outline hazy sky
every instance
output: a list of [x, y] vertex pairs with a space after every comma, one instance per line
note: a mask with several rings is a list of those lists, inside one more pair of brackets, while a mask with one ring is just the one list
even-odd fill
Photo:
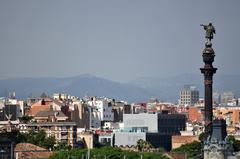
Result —
[[200, 1], [186, 0], [94, 0], [77, 1], [69, 0], [41, 0], [37, 1], [31, 0], [0, 0], [0, 78], [25, 77], [43, 77], [47, 76], [56, 77], [65, 77], [78, 75], [87, 73], [121, 82], [125, 82], [139, 77], [148, 76], [157, 76], [162, 77], [175, 75], [185, 73], [195, 73], [200, 74], [199, 68], [203, 66], [202, 58], [201, 54], [204, 46], [204, 30], [200, 27], [200, 23], [207, 24], [211, 22], [215, 25], [216, 31], [216, 35], [213, 44], [216, 55], [214, 66], [219, 68], [217, 74], [240, 74], [240, 30], [240, 0], [234, 0], [229, 1], [211, 0]]

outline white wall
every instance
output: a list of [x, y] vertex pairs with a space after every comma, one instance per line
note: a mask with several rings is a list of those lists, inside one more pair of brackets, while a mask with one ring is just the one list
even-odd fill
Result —
[[134, 145], [135, 146], [137, 145], [137, 141], [140, 139], [146, 140], [146, 133], [142, 132], [141, 133], [125, 132], [116, 132], [115, 135], [115, 145], [118, 146], [122, 145], [123, 146], [130, 146]]
[[148, 132], [158, 132], [158, 118], [157, 114], [139, 113], [141, 114], [123, 114], [123, 118], [124, 128], [141, 127], [148, 127]]
[[112, 106], [108, 106], [108, 102], [109, 103], [107, 100], [103, 99], [99, 100], [88, 101], [88, 105], [95, 107], [99, 110], [100, 114], [100, 120], [103, 121], [113, 121], [114, 119], [114, 115], [112, 111]]

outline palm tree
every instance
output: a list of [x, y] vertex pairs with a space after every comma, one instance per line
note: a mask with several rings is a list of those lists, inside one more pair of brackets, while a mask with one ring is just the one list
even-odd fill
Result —
[[140, 139], [137, 141], [137, 145], [138, 151], [142, 151], [146, 149], [149, 150], [151, 148], [153, 148], [152, 144], [147, 141], [143, 140], [144, 139]]

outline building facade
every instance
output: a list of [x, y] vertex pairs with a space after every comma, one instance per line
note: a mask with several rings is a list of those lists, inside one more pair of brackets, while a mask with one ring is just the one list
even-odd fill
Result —
[[116, 146], [136, 146], [138, 140], [140, 139], [145, 140], [149, 142], [155, 147], [162, 147], [167, 150], [171, 150], [171, 136], [174, 135], [180, 134], [180, 131], [184, 131], [186, 127], [186, 119], [185, 115], [181, 114], [155, 114], [142, 113], [138, 114], [124, 114], [123, 117], [123, 122], [124, 128], [119, 131], [120, 132], [115, 132], [115, 137], [114, 141]]
[[93, 98], [93, 99], [87, 102], [89, 106], [94, 107], [100, 112], [100, 120], [103, 121], [113, 121], [114, 119], [114, 114], [112, 110], [112, 104], [113, 106], [112, 102], [107, 99], [104, 98], [102, 99]]
[[185, 85], [183, 89], [180, 92], [180, 103], [178, 104], [183, 105], [193, 105], [198, 102], [199, 98], [199, 92], [197, 88], [196, 87], [196, 86], [189, 85]]
[[46, 133], [49, 138], [49, 136], [53, 136], [55, 137], [57, 142], [65, 142], [73, 147], [75, 147], [76, 142], [76, 138], [77, 124], [74, 122], [67, 121], [68, 119], [67, 115], [66, 117], [61, 111], [48, 110], [50, 111], [41, 111], [37, 113], [34, 117], [35, 122], [24, 124], [20, 124], [20, 131], [24, 133], [28, 132], [30, 130], [38, 131], [42, 129], [45, 130]]
[[126, 130], [128, 130], [132, 132], [158, 132], [158, 115], [156, 114], [141, 113], [139, 114], [123, 114], [123, 118], [124, 128]]

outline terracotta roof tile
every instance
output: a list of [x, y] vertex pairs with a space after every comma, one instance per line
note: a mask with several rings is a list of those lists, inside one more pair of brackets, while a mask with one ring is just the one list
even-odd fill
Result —
[[21, 143], [17, 144], [14, 150], [15, 157], [17, 153], [18, 155], [18, 159], [33, 158], [37, 158], [35, 159], [40, 158], [38, 159], [43, 158], [49, 158], [52, 154], [53, 156], [53, 152], [47, 150], [41, 147], [28, 143]]

